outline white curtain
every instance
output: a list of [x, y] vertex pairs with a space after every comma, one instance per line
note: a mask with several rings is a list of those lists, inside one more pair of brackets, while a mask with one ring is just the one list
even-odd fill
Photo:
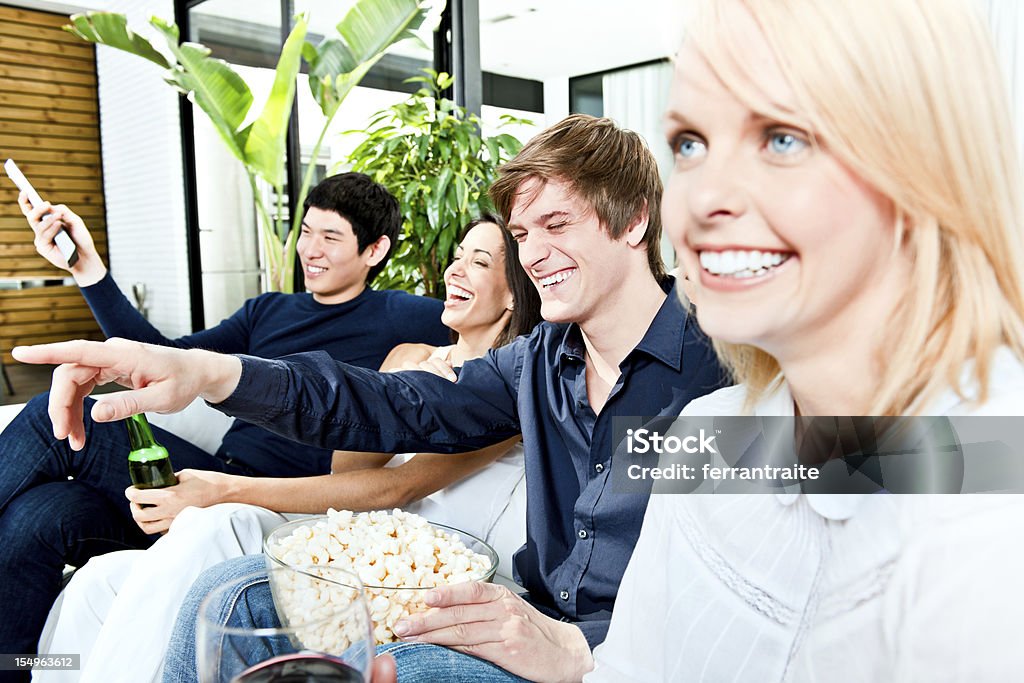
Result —
[[[620, 126], [635, 131], [643, 137], [657, 160], [663, 182], [667, 180], [673, 164], [673, 155], [664, 138], [663, 117], [667, 104], [673, 69], [669, 61], [608, 73], [602, 78], [604, 115], [615, 120]], [[674, 263], [674, 254], [668, 239], [662, 238], [662, 255], [669, 267]]]
[[978, 0], [983, 8], [993, 34], [997, 54], [1005, 76], [1012, 106], [1019, 150], [1024, 159], [1024, 41], [1024, 3], [1019, 0]]

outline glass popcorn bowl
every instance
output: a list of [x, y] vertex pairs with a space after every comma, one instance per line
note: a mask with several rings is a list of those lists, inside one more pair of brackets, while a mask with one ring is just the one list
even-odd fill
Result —
[[[267, 534], [263, 545], [268, 567], [285, 566], [315, 573], [317, 566], [340, 567], [356, 574], [362, 582], [371, 616], [374, 637], [378, 645], [398, 641], [392, 630], [396, 622], [406, 616], [425, 611], [424, 594], [436, 586], [467, 581], [491, 582], [498, 567], [498, 555], [490, 545], [471, 534], [448, 526], [427, 521], [409, 513], [402, 513], [405, 519], [416, 517], [414, 533], [421, 544], [429, 540], [434, 544], [432, 568], [420, 567], [415, 562], [415, 553], [395, 554], [402, 549], [398, 538], [362, 547], [357, 538], [353, 544], [343, 542], [351, 539], [344, 533], [345, 525], [331, 525], [329, 515], [318, 515], [291, 521], [277, 527]], [[427, 560], [425, 544], [417, 547], [420, 560]], [[471, 561], [457, 558], [469, 558], [467, 551], [484, 558]], [[381, 579], [381, 564], [388, 568]], [[448, 556], [438, 546], [450, 548]], [[367, 567], [367, 556], [371, 556], [373, 564]], [[459, 570], [446, 575], [445, 569]], [[408, 534], [411, 528], [403, 528], [403, 533]]]

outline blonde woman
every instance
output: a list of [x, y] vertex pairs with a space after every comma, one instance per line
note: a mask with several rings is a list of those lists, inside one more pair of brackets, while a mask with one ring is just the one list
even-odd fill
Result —
[[[696, 315], [739, 384], [691, 402], [682, 415], [1024, 415], [1024, 283], [1022, 184], [1005, 94], [986, 30], [966, 0], [864, 0], [856, 3], [815, 0], [703, 0], [678, 58], [666, 126], [676, 161], [663, 206], [664, 224], [695, 287]], [[587, 680], [869, 681], [1012, 680], [1024, 671], [1020, 634], [1024, 631], [1024, 506], [1019, 496], [832, 495], [798, 496], [655, 495], [647, 511], [642, 534], [621, 585], [608, 638], [595, 652], [597, 667]]]

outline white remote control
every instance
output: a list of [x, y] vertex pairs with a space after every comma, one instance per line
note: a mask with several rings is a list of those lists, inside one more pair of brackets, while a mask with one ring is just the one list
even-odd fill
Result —
[[[25, 192], [29, 200], [35, 207], [44, 203], [42, 199], [17, 166], [12, 159], [7, 159], [4, 168], [7, 174], [21, 191]], [[78, 259], [77, 247], [64, 229], [60, 229], [53, 240], [70, 267], [74, 266]]]

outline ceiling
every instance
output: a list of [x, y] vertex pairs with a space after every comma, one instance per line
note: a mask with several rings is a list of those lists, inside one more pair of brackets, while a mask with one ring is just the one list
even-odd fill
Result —
[[[682, 37], [684, 3], [679, 0], [479, 0], [481, 53], [481, 63], [485, 71], [538, 80], [569, 77], [667, 57], [674, 54]], [[193, 11], [270, 26], [279, 26], [278, 2], [241, 2], [237, 0], [208, 0]], [[325, 34], [331, 31], [351, 0], [294, 0], [295, 10], [309, 13], [311, 32]], [[410, 45], [404, 45], [395, 51], [412, 56], [429, 57], [429, 53]], [[424, 33], [426, 45], [431, 46], [430, 26]]]
[[585, 74], [667, 57], [675, 54], [682, 37], [684, 3], [679, 0], [495, 0], [480, 0], [481, 60], [484, 70], [507, 75], [540, 80]]

